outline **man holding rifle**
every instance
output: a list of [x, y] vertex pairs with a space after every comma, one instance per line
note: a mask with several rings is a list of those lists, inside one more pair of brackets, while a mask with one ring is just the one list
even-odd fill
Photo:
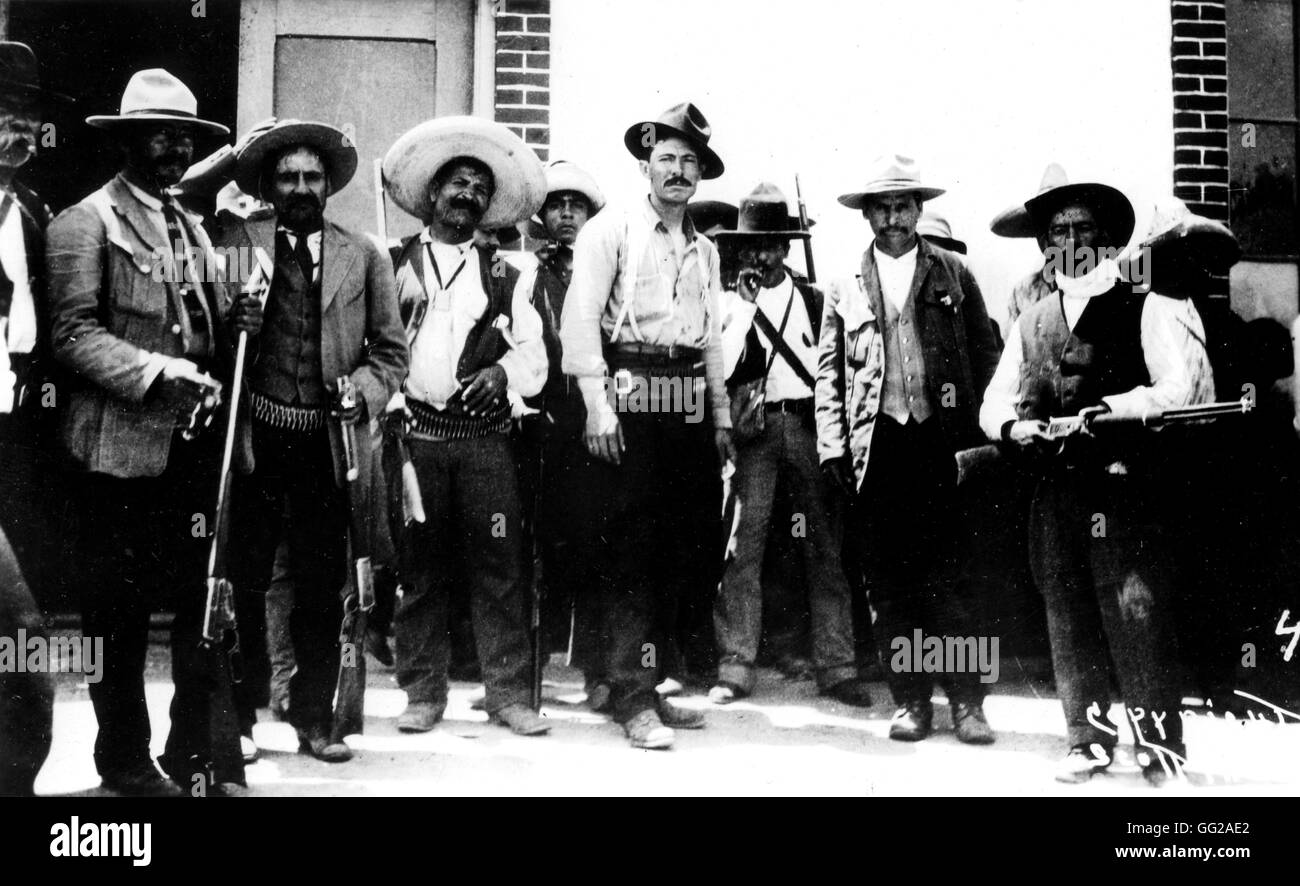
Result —
[[[232, 536], [237, 588], [264, 589], [270, 585], [278, 545], [284, 540], [295, 585], [289, 623], [297, 669], [290, 683], [289, 716], [298, 733], [301, 751], [327, 762], [345, 762], [352, 752], [332, 729], [334, 697], [342, 653], [359, 666], [360, 649], [341, 650], [339, 640], [343, 611], [340, 588], [348, 585], [353, 564], [347, 561], [350, 517], [343, 424], [355, 424], [359, 502], [367, 499], [380, 417], [406, 371], [409, 356], [399, 323], [389, 262], [372, 242], [323, 219], [327, 200], [349, 182], [357, 167], [357, 151], [343, 131], [322, 123], [283, 119], [248, 144], [238, 157], [236, 180], [241, 189], [272, 204], [275, 216], [243, 221], [222, 245], [250, 251], [272, 265], [261, 269], [270, 279], [265, 328], [247, 365], [248, 421], [241, 430], [240, 453], [246, 475], [235, 485]], [[357, 395], [349, 400], [336, 380], [349, 377]]]
[[709, 696], [716, 703], [726, 703], [754, 692], [762, 618], [761, 574], [775, 490], [784, 476], [794, 512], [805, 520], [795, 536], [802, 552], [812, 619], [812, 644], [818, 684], [822, 693], [852, 705], [871, 706], [870, 696], [855, 667], [850, 592], [840, 560], [841, 532], [840, 499], [819, 469], [814, 422], [814, 391], [823, 294], [785, 265], [791, 239], [810, 239], [799, 219], [791, 217], [785, 196], [773, 185], [764, 182], [740, 202], [737, 230], [717, 232], [718, 241], [731, 245], [739, 265], [735, 290], [723, 293], [722, 344], [732, 402], [732, 422], [737, 444], [737, 463], [728, 491], [736, 502], [725, 510], [735, 514], [731, 547], [714, 616], [719, 655], [718, 679]]
[[150, 613], [165, 606], [174, 610], [172, 727], [162, 764], [169, 775], [189, 792], [212, 764], [232, 760], [211, 773], [216, 783], [244, 782], [239, 752], [211, 746], [208, 715], [215, 678], [197, 665], [203, 610], [203, 561], [220, 445], [219, 434], [202, 434], [205, 413], [209, 419], [229, 357], [230, 327], [256, 334], [262, 322], [256, 299], [240, 299], [231, 308], [225, 286], [208, 272], [217, 266], [209, 242], [199, 222], [179, 209], [167, 192], [189, 167], [197, 137], [229, 132], [225, 126], [198, 118], [195, 95], [167, 71], [156, 69], [135, 73], [125, 90], [119, 114], [89, 117], [87, 123], [110, 133], [123, 148], [124, 167], [114, 179], [60, 216], [49, 226], [48, 259], [53, 354], [77, 375], [61, 428], [64, 443], [83, 470], [86, 587], [82, 598], [84, 635], [105, 638], [104, 675], [89, 687], [99, 726], [94, 755], [104, 786], [117, 793], [163, 795], [179, 792], [160, 777], [149, 758], [150, 726], [143, 688]]
[[1108, 649], [1139, 746], [1152, 745], [1142, 773], [1155, 785], [1166, 779], [1184, 757], [1172, 625], [1167, 614], [1171, 589], [1170, 554], [1158, 517], [1165, 486], [1157, 469], [1162, 460], [1146, 432], [1123, 434], [1100, 429], [1109, 419], [1157, 419], [1165, 410], [1214, 400], [1213, 378], [1204, 346], [1204, 330], [1191, 302], [1152, 293], [1144, 296], [1119, 277], [1118, 263], [1101, 250], [1123, 244], [1113, 236], [1131, 230], [1133, 211], [1125, 195], [1106, 185], [1080, 183], [1059, 187], [1025, 202], [1025, 207], [1056, 259], [1053, 294], [1026, 309], [1009, 331], [1007, 344], [981, 409], [980, 424], [989, 438], [1044, 451], [1031, 511], [1030, 556], [1035, 581], [1045, 600], [1054, 667], [1067, 723], [1070, 750], [1056, 771], [1059, 782], [1080, 783], [1111, 765], [1117, 736], [1109, 717]]

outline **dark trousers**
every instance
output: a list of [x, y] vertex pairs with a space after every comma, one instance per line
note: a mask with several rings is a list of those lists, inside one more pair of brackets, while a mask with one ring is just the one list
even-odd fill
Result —
[[232, 564], [238, 560], [241, 579], [236, 586], [250, 592], [271, 587], [277, 549], [283, 541], [294, 584], [288, 622], [297, 669], [289, 686], [289, 720], [299, 730], [330, 727], [340, 659], [339, 636], [342, 616], [341, 589], [346, 579], [346, 558], [349, 518], [345, 492], [337, 486], [327, 429], [305, 432], [279, 430], [255, 421], [253, 425], [254, 473], [239, 478], [233, 501], [239, 515], [232, 539]]
[[[876, 418], [865, 480], [853, 508], [857, 539], [876, 617], [875, 634], [885, 660], [891, 693], [899, 706], [930, 700], [935, 675], [896, 669], [890, 666], [894, 639], [903, 638], [912, 645], [917, 628], [926, 637], [976, 637], [978, 630], [958, 582], [961, 564], [955, 458], [941, 435], [937, 417], [919, 425], [911, 418], [905, 426], [882, 414]], [[937, 675], [951, 702], [981, 703], [985, 692], [974, 669], [967, 672], [947, 672]]]
[[[802, 555], [811, 615], [813, 657], [819, 685], [825, 689], [856, 676], [850, 591], [840, 561], [842, 527], [839, 500], [820, 473], [814, 435], [801, 416], [770, 411], [763, 435], [742, 445], [727, 494], [733, 498], [732, 554], [727, 563], [713, 615], [720, 659], [717, 678], [753, 692], [763, 617], [762, 571], [769, 533], [793, 533]], [[773, 502], [779, 478], [787, 477], [793, 513], [803, 517], [799, 526], [792, 520], [772, 524]]]
[[243, 782], [242, 765], [211, 745], [211, 701], [216, 679], [198, 652], [205, 598], [206, 529], [212, 525], [219, 466], [219, 442], [211, 435], [190, 442], [174, 437], [167, 466], [158, 477], [120, 478], [94, 472], [82, 478], [84, 529], [83, 546], [88, 567], [82, 593], [83, 635], [104, 640], [102, 678], [88, 688], [99, 726], [93, 757], [101, 776], [149, 765], [150, 726], [146, 704], [144, 675], [149, 639], [150, 613], [169, 607], [174, 613], [171, 641], [174, 690], [164, 767], [178, 773], [190, 767], [215, 763], [217, 780]]
[[619, 466], [601, 462], [592, 466], [597, 494], [589, 505], [600, 514], [600, 533], [607, 543], [598, 557], [606, 647], [606, 675], [612, 686], [613, 717], [621, 723], [656, 705], [655, 687], [662, 674], [681, 664], [680, 656], [700, 661], [704, 644], [712, 651], [713, 639], [708, 629], [720, 568], [720, 538], [721, 486], [712, 424], [706, 419], [691, 424], [683, 413], [622, 412], [619, 416], [626, 448]]
[[448, 626], [451, 597], [458, 582], [468, 587], [474, 636], [486, 693], [485, 709], [492, 714], [511, 704], [529, 702], [530, 653], [523, 568], [524, 548], [523, 518], [510, 439], [504, 433], [471, 440], [433, 442], [414, 439], [410, 442], [411, 459], [416, 469], [428, 522], [407, 526], [398, 545], [403, 592], [395, 617], [397, 679], [411, 703], [446, 704], [450, 653]]
[[1168, 609], [1172, 589], [1170, 553], [1158, 525], [1152, 520], [1155, 490], [1143, 476], [1113, 475], [1101, 470], [1061, 468], [1039, 481], [1031, 510], [1030, 558], [1036, 582], [1045, 600], [1056, 682], [1064, 710], [1070, 745], [1096, 742], [1113, 748], [1117, 738], [1089, 722], [1088, 711], [1093, 707], [1093, 719], [1114, 728], [1107, 716], [1111, 694], [1106, 652], [1114, 662], [1124, 702], [1130, 709], [1142, 708], [1146, 716], [1133, 725], [1142, 739], [1184, 756], [1174, 640]]
[[[37, 776], [51, 747], [54, 692], [53, 679], [47, 671], [17, 673], [0, 670], [0, 796], [30, 796]], [[25, 650], [17, 647], [20, 630], [28, 637], [46, 637], [42, 615], [29, 590], [13, 551], [4, 534], [0, 530], [0, 636], [15, 643], [15, 655], [26, 656]]]

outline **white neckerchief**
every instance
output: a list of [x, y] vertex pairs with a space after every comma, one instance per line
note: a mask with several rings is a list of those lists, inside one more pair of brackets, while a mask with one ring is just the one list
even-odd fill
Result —
[[1109, 292], [1115, 285], [1119, 278], [1118, 264], [1112, 259], [1103, 259], [1091, 272], [1073, 279], [1061, 273], [1054, 274], [1054, 281], [1062, 296], [1062, 304], [1068, 327], [1073, 329], [1091, 297]]

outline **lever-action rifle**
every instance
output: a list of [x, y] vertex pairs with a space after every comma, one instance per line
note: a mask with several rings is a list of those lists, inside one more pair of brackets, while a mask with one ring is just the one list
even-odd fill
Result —
[[1244, 398], [1239, 401], [1218, 402], [1170, 409], [1162, 412], [1141, 416], [1117, 416], [1105, 412], [1056, 418], [1051, 418], [1048, 423], [1047, 435], [1052, 439], [1061, 439], [1079, 433], [1110, 427], [1140, 427], [1158, 428], [1171, 425], [1187, 424], [1249, 413], [1254, 407], [1254, 401], [1248, 398]]

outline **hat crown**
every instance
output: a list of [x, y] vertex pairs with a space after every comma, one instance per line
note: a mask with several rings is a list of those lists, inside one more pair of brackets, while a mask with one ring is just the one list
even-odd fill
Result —
[[168, 71], [159, 68], [140, 71], [132, 76], [125, 89], [120, 107], [120, 115], [125, 116], [136, 114], [164, 112], [190, 117], [197, 117], [197, 100], [193, 92], [182, 82]]
[[0, 44], [0, 87], [6, 83], [33, 86], [39, 86], [39, 80], [36, 57], [30, 47], [22, 43], [3, 40]]
[[1149, 240], [1175, 228], [1181, 223], [1193, 217], [1192, 213], [1183, 200], [1172, 196], [1159, 198], [1155, 203], [1148, 231], [1145, 240]]
[[869, 168], [868, 173], [868, 185], [902, 182], [914, 182], [919, 186], [921, 182], [921, 176], [919, 166], [913, 158], [899, 154], [885, 154], [875, 158]]
[[941, 237], [947, 239], [954, 239], [949, 222], [943, 216], [926, 209], [919, 220], [916, 229], [917, 234]]
[[689, 137], [697, 140], [707, 145], [712, 133], [711, 126], [703, 114], [693, 103], [683, 102], [666, 110], [655, 122], [680, 131]]
[[790, 218], [787, 201], [784, 195], [774, 184], [764, 182], [760, 184], [748, 195], [741, 199], [738, 209], [737, 232], [742, 233], [783, 233], [789, 231]]
[[1050, 163], [1046, 168], [1042, 177], [1038, 193], [1042, 194], [1046, 192], [1069, 184], [1069, 179], [1063, 167], [1055, 163]]

